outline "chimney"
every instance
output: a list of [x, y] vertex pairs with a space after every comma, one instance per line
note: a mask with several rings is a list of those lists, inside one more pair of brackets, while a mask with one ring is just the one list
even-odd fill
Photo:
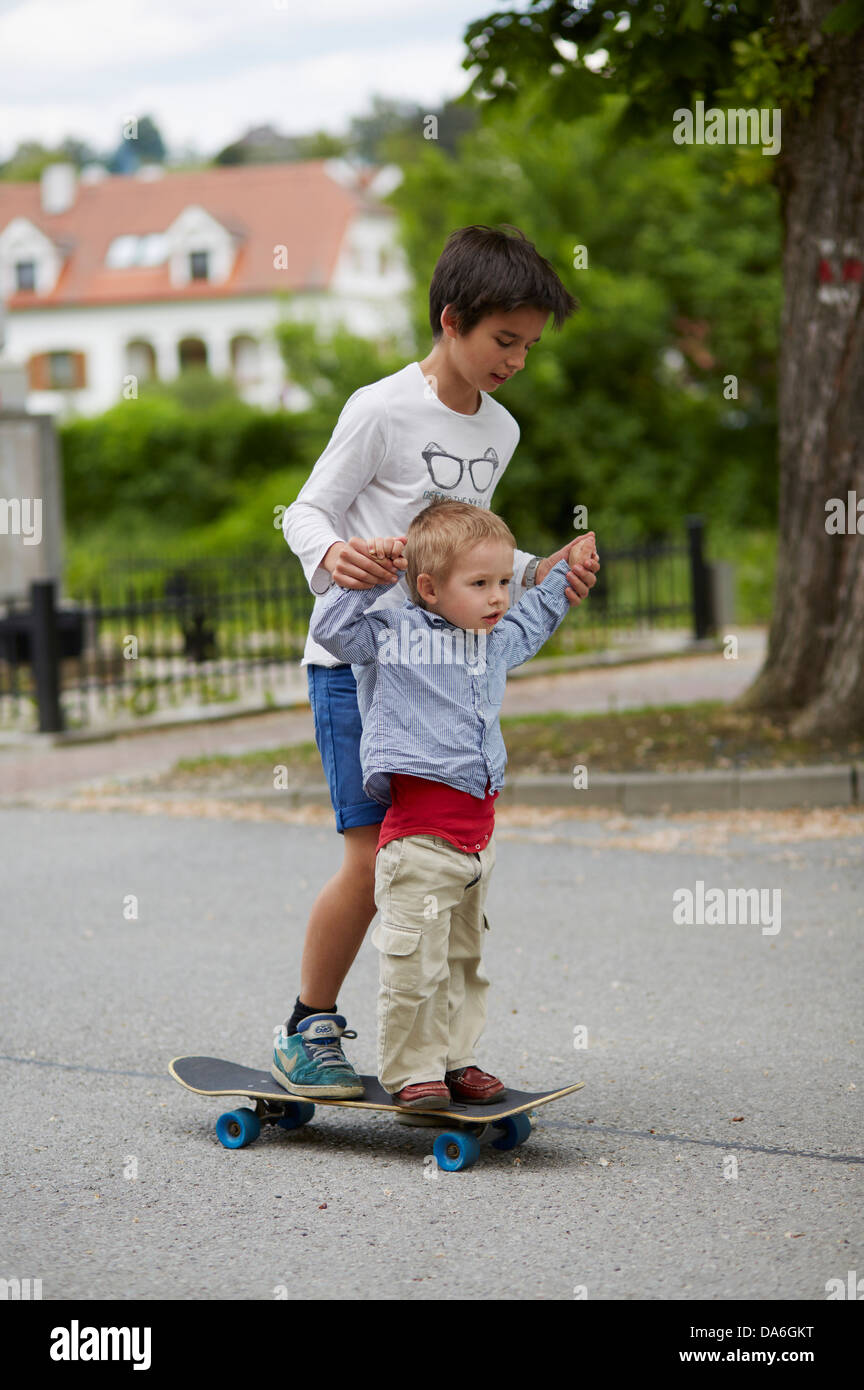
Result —
[[80, 180], [82, 185], [94, 185], [103, 181], [108, 175], [108, 170], [105, 165], [97, 161], [93, 161], [84, 165], [80, 173]]
[[75, 201], [77, 182], [77, 170], [74, 164], [67, 162], [55, 162], [44, 167], [41, 176], [41, 206], [44, 214], [57, 214], [67, 211]]
[[357, 162], [339, 157], [326, 159], [324, 163], [325, 172], [337, 183], [349, 190], [354, 190], [358, 184], [361, 167]]

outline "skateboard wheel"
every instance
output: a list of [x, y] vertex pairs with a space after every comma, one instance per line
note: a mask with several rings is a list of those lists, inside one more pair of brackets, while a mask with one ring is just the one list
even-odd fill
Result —
[[216, 1133], [222, 1145], [230, 1149], [243, 1147], [252, 1143], [260, 1134], [260, 1122], [255, 1112], [248, 1108], [244, 1107], [232, 1112], [228, 1112], [220, 1116], [216, 1124]]
[[441, 1170], [446, 1171], [459, 1171], [473, 1166], [479, 1156], [480, 1148], [478, 1141], [472, 1134], [464, 1131], [452, 1131], [439, 1134], [433, 1143], [433, 1153]]
[[501, 1131], [500, 1136], [492, 1140], [492, 1147], [498, 1150], [510, 1150], [524, 1143], [530, 1137], [532, 1130], [531, 1122], [527, 1113], [523, 1112], [493, 1122], [495, 1128]]
[[277, 1126], [285, 1130], [295, 1130], [309, 1122], [315, 1114], [315, 1108], [314, 1104], [303, 1102], [291, 1102], [285, 1106], [283, 1115], [277, 1120]]

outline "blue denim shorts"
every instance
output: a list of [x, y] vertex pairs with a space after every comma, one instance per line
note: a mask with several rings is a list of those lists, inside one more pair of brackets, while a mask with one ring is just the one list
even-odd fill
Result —
[[386, 808], [364, 793], [360, 753], [362, 726], [357, 700], [356, 682], [350, 664], [331, 667], [309, 663], [306, 668], [310, 703], [313, 714], [315, 737], [328, 783], [338, 831], [342, 833], [347, 828], [380, 823], [386, 815]]

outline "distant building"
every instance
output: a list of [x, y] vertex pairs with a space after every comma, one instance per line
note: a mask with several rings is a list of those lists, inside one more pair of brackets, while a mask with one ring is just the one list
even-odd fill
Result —
[[[267, 407], [300, 408], [306, 396], [288, 381], [272, 330], [281, 317], [308, 322], [326, 332], [340, 321], [357, 334], [374, 340], [394, 334], [409, 343], [408, 269], [396, 239], [394, 212], [378, 200], [400, 181], [395, 166], [362, 170], [339, 159], [301, 162], [211, 168], [193, 172], [164, 172], [159, 165], [143, 165], [134, 176], [111, 176], [101, 167], [54, 163], [45, 168], [40, 183], [0, 183], [0, 364], [24, 366], [27, 373], [27, 410], [66, 416], [96, 414], [122, 399], [128, 378], [172, 380], [189, 365], [205, 364], [215, 376], [232, 376], [244, 400]], [[288, 306], [278, 301], [280, 291], [295, 295]]]

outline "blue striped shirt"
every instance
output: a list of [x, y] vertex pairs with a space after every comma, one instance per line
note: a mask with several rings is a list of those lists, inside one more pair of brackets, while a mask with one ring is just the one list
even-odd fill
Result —
[[539, 586], [531, 587], [491, 630], [474, 635], [408, 600], [403, 606], [366, 612], [392, 585], [382, 584], [364, 590], [335, 586], [309, 628], [313, 639], [342, 662], [354, 665], [363, 725], [360, 752], [366, 794], [383, 805], [390, 806], [389, 776], [393, 773], [403, 773], [447, 784], [481, 799], [503, 786], [507, 756], [499, 721], [508, 670], [536, 654], [566, 616], [569, 606], [565, 593], [568, 562], [560, 560]]

